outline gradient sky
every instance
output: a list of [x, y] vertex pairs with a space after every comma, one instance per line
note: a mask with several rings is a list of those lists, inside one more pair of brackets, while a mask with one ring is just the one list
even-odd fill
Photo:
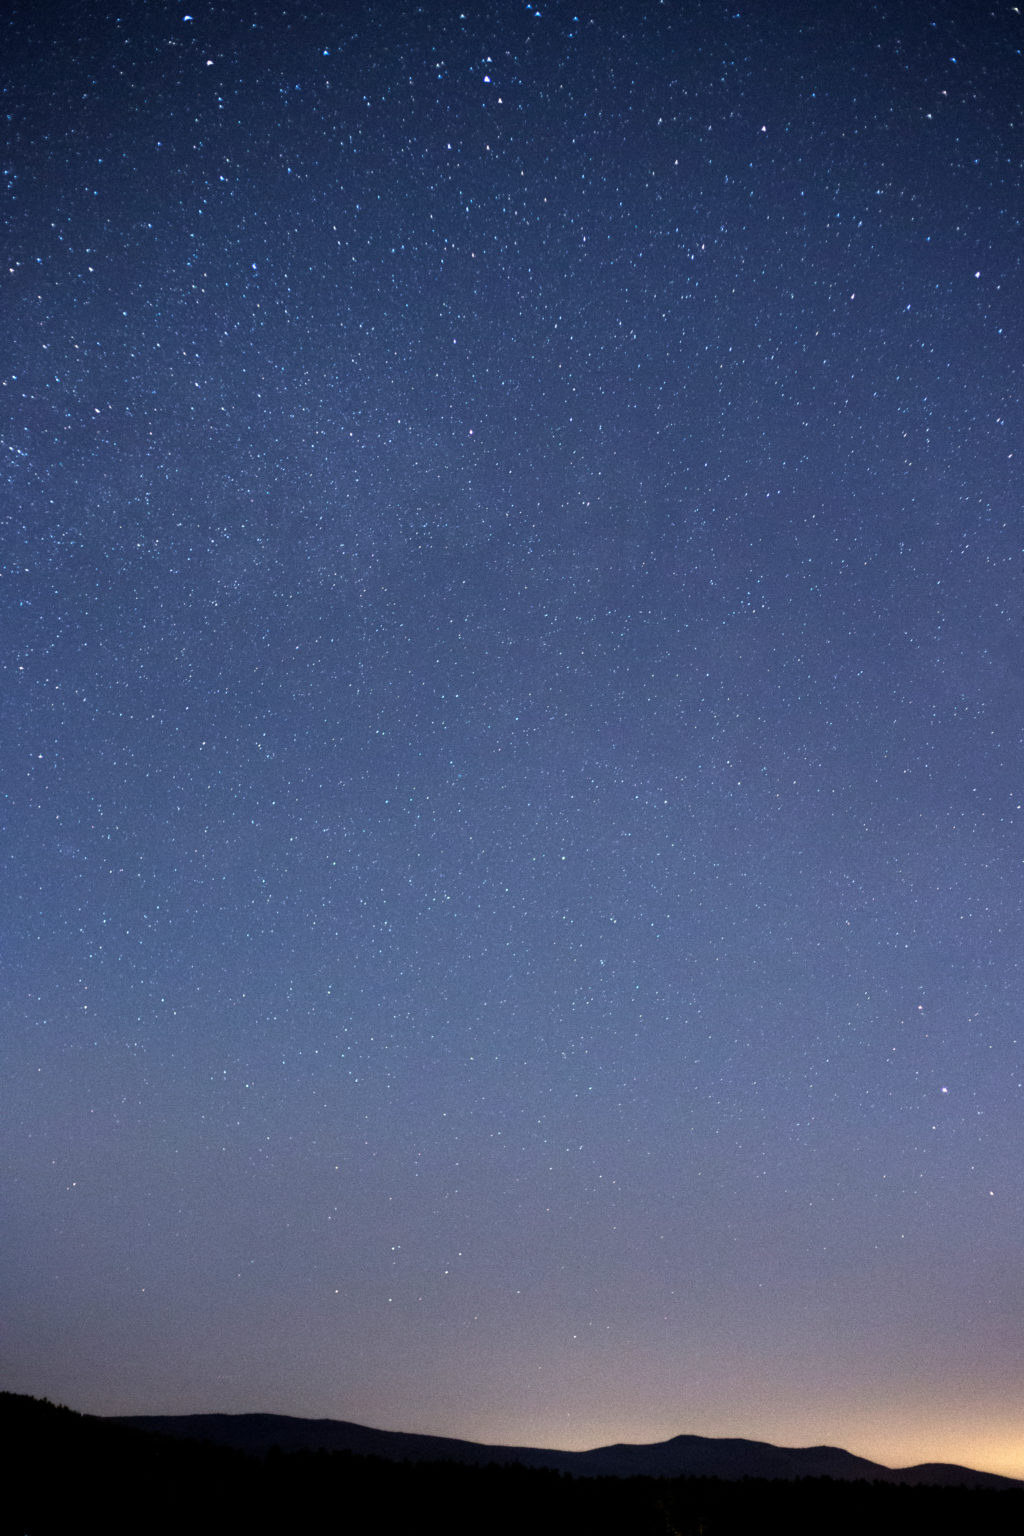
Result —
[[1024, 1143], [1021, 409], [1024, 17], [1008, 4], [391, 3], [13, 6], [6, 24], [2, 626], [3, 1385], [95, 1412], [277, 1411], [486, 1440], [578, 1447], [685, 1432], [840, 1445], [891, 1464], [944, 1458], [1024, 1476]]

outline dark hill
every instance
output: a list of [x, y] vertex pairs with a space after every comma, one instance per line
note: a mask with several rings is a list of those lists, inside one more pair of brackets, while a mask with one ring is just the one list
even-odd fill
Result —
[[[845, 1456], [826, 1448], [797, 1453], [748, 1441], [723, 1442], [683, 1436], [660, 1447], [621, 1446], [574, 1454], [394, 1434], [331, 1421], [314, 1422], [268, 1415], [212, 1416], [121, 1422], [80, 1414], [47, 1402], [0, 1392], [0, 1441], [7, 1455], [0, 1531], [17, 1536], [57, 1536], [94, 1527], [109, 1536], [272, 1536], [323, 1532], [327, 1536], [400, 1536], [436, 1528], [451, 1536], [637, 1536], [749, 1536], [752, 1531], [784, 1531], [793, 1536], [1017, 1536], [1024, 1527], [1024, 1489], [1018, 1487], [905, 1486], [848, 1474], [874, 1464], [845, 1457], [846, 1477], [793, 1475]], [[730, 1476], [597, 1475], [594, 1458], [631, 1471], [639, 1460], [662, 1471], [697, 1455], [731, 1468]], [[737, 1474], [753, 1457], [772, 1467], [788, 1456], [787, 1475], [752, 1477]], [[338, 1448], [352, 1438], [390, 1451], [390, 1458]], [[517, 1465], [526, 1456], [589, 1474], [571, 1476], [553, 1467]], [[173, 1434], [154, 1432], [155, 1422], [176, 1427]], [[949, 1469], [923, 1469], [947, 1477]]]
[[262, 1454], [275, 1446], [283, 1451], [315, 1450], [344, 1451], [397, 1461], [426, 1462], [444, 1461], [476, 1466], [513, 1464], [554, 1470], [577, 1477], [713, 1477], [727, 1480], [821, 1478], [902, 1484], [990, 1488], [1024, 1488], [1020, 1481], [955, 1465], [931, 1464], [895, 1470], [834, 1447], [787, 1448], [752, 1440], [680, 1435], [664, 1442], [647, 1445], [621, 1444], [577, 1452], [517, 1446], [488, 1445], [459, 1439], [385, 1431], [339, 1420], [309, 1420], [272, 1414], [149, 1416], [117, 1419], [120, 1424]]

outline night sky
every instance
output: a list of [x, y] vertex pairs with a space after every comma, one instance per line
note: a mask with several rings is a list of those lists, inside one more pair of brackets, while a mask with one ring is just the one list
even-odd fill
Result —
[[485, 1440], [577, 1447], [690, 1433], [836, 1445], [893, 1464], [944, 1458], [1024, 1476], [1024, 901], [1022, 462], [1024, 17], [1015, 5], [951, 3], [396, 3], [162, 5], [15, 5], [5, 26], [2, 650], [3, 1385], [95, 1412], [275, 1411]]

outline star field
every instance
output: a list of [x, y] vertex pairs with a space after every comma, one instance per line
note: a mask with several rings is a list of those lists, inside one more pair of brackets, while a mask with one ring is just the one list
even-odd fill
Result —
[[97, 1412], [279, 1411], [469, 1438], [571, 1447], [692, 1433], [832, 1444], [893, 1464], [948, 1459], [1020, 1476], [1022, 1136], [1021, 236], [1024, 21], [1014, 6], [625, 4], [141, 5], [14, 8], [7, 23], [3, 412], [3, 1082], [5, 1385]]

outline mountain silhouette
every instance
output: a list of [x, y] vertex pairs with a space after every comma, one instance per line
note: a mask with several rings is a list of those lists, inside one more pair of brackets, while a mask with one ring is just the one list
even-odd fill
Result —
[[749, 1439], [712, 1438], [683, 1434], [655, 1444], [618, 1444], [577, 1452], [518, 1446], [491, 1445], [459, 1439], [388, 1431], [331, 1419], [311, 1420], [274, 1414], [202, 1415], [118, 1417], [114, 1423], [215, 1444], [259, 1454], [276, 1447], [283, 1451], [343, 1451], [407, 1462], [451, 1462], [476, 1466], [512, 1464], [556, 1470], [577, 1477], [714, 1477], [726, 1480], [824, 1478], [897, 1484], [997, 1489], [1024, 1488], [1021, 1481], [952, 1464], [932, 1463], [894, 1469], [831, 1446], [788, 1448]]

